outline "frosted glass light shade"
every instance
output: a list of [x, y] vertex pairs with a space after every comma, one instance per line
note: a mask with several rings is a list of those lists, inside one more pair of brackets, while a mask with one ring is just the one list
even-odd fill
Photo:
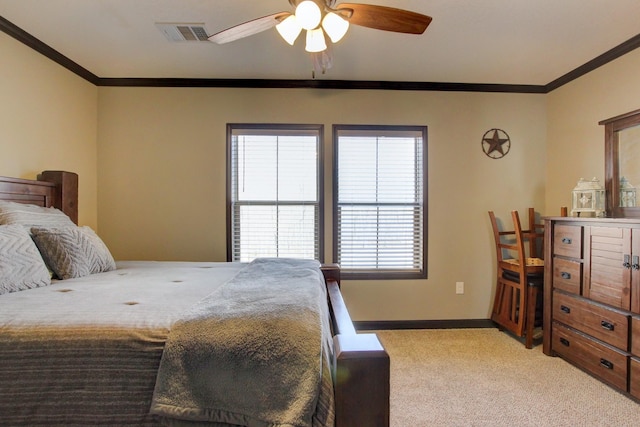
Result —
[[306, 45], [305, 50], [308, 52], [321, 52], [327, 48], [324, 35], [322, 28], [318, 28], [313, 30], [307, 30], [306, 41]]
[[346, 33], [349, 27], [349, 22], [337, 14], [332, 12], [331, 12], [326, 15], [322, 21], [322, 26], [333, 43], [336, 43], [341, 40]]
[[276, 28], [279, 33], [288, 44], [293, 45], [298, 36], [302, 30], [302, 28], [298, 22], [295, 15], [291, 15], [277, 25], [276, 24]]
[[295, 14], [298, 22], [301, 27], [306, 30], [311, 30], [315, 28], [320, 24], [321, 18], [321, 13], [320, 9], [316, 3], [310, 0], [303, 1], [296, 7]]

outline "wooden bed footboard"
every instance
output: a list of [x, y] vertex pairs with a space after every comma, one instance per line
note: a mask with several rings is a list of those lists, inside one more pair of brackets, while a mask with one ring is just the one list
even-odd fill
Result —
[[334, 383], [336, 422], [335, 427], [388, 427], [390, 422], [390, 357], [374, 333], [358, 334], [354, 327], [340, 291], [339, 266], [329, 265], [322, 268], [327, 286], [332, 325], [334, 329]]

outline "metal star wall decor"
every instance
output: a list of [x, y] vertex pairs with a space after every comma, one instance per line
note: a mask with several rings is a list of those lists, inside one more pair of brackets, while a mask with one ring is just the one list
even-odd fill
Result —
[[510, 139], [508, 135], [504, 130], [494, 128], [487, 131], [484, 135], [481, 142], [483, 151], [487, 156], [493, 159], [498, 159], [503, 157], [510, 151]]

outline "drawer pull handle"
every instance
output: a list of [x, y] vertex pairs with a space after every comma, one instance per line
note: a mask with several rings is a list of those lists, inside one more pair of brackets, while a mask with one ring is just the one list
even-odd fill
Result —
[[570, 341], [565, 338], [560, 338], [560, 340], [559, 340], [561, 344], [567, 347], [571, 346], [570, 345]]
[[567, 314], [569, 314], [571, 311], [570, 307], [564, 306], [566, 305], [561, 305], [560, 308], [561, 311]]
[[571, 279], [571, 274], [567, 272], [561, 272], [561, 275], [562, 279], [568, 280]]
[[614, 368], [614, 364], [611, 362], [605, 359], [601, 358], [600, 361], [600, 365], [605, 368], [608, 369], [612, 369]]
[[568, 237], [563, 237], [562, 240], [561, 240], [563, 244], [567, 244], [568, 245], [572, 244], [572, 239]]
[[610, 323], [611, 322], [605, 321], [604, 320], [600, 323], [603, 329], [610, 331], [614, 331], [614, 324]]

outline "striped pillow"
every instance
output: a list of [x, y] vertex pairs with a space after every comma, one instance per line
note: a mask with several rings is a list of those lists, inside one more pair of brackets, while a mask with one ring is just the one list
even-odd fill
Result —
[[6, 293], [12, 292], [49, 285], [50, 283], [50, 275], [40, 254], [36, 246], [27, 232], [21, 225], [0, 225], [0, 295]]
[[89, 226], [75, 227], [47, 228], [39, 228], [35, 227], [31, 229], [32, 236], [46, 263], [58, 279], [65, 279], [81, 277], [96, 273], [110, 271], [116, 268], [115, 262], [110, 252], [105, 244]]
[[47, 208], [35, 205], [18, 203], [6, 201], [0, 201], [0, 223], [5, 225], [14, 224], [22, 225], [28, 231], [33, 227], [57, 227], [76, 226], [69, 217], [60, 210], [55, 208]]

